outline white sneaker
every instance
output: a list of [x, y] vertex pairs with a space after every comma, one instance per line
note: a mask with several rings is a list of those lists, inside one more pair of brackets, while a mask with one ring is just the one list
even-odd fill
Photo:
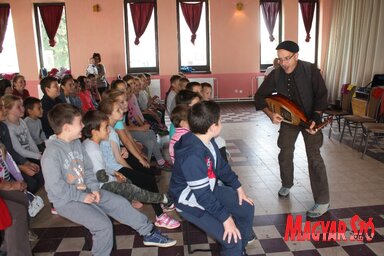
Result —
[[288, 196], [290, 192], [290, 188], [287, 188], [282, 186], [279, 191], [278, 193], [279, 197], [286, 197]]
[[330, 206], [330, 204], [329, 203], [325, 204], [318, 204], [314, 203], [316, 204], [306, 213], [308, 217], [313, 218], [317, 218], [321, 216], [327, 212]]

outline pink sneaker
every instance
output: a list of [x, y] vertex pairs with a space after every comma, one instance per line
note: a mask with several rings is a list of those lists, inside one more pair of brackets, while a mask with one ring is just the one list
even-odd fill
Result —
[[179, 227], [180, 226], [180, 222], [172, 218], [168, 215], [165, 213], [164, 212], [161, 216], [157, 217], [156, 218], [155, 226], [159, 227], [163, 227], [167, 229], [174, 229]]
[[56, 215], [58, 214], [55, 208], [52, 207], [51, 210], [51, 214]]

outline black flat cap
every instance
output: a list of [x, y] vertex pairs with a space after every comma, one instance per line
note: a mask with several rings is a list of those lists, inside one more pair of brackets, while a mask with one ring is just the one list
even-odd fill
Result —
[[276, 50], [278, 50], [283, 49], [293, 53], [295, 53], [299, 52], [299, 46], [295, 42], [287, 40], [288, 41], [284, 41], [279, 44], [276, 48]]

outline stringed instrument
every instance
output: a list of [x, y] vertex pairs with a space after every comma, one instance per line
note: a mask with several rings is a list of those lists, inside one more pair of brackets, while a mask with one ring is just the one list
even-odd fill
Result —
[[[280, 114], [283, 118], [283, 122], [288, 123], [294, 125], [301, 126], [307, 129], [309, 129], [311, 122], [306, 116], [304, 112], [298, 107], [296, 103], [295, 103], [285, 96], [280, 94], [275, 94], [265, 98], [266, 101], [269, 107], [272, 112]], [[314, 127], [314, 130], [318, 130], [321, 129], [331, 122], [334, 116], [328, 116], [322, 123]]]

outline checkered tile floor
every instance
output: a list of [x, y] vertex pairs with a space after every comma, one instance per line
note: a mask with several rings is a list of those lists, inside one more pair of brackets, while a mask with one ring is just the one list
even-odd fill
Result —
[[[319, 219], [324, 221], [329, 220], [343, 220], [347, 225], [350, 231], [349, 221], [353, 215], [358, 214], [364, 221], [372, 217], [375, 227], [375, 233], [374, 238], [371, 242], [363, 241], [324, 242], [308, 241], [284, 241], [287, 214], [266, 215], [254, 216], [253, 229], [258, 239], [247, 247], [247, 251], [249, 255], [293, 255], [301, 256], [312, 255], [341, 255], [360, 256], [383, 255], [384, 251], [384, 205], [375, 206], [335, 209], [331, 210]], [[33, 252], [37, 255], [60, 255], [65, 256], [91, 255], [89, 251], [84, 251], [85, 243], [85, 237], [88, 231], [82, 227], [61, 227], [59, 228], [37, 228], [33, 230], [39, 235], [40, 239], [34, 247]], [[163, 230], [169, 236], [178, 240], [176, 246], [168, 248], [144, 247], [142, 242], [142, 238], [133, 230], [125, 226], [115, 223], [116, 248], [111, 255], [137, 256], [142, 255], [150, 256], [153, 255], [165, 256], [188, 255], [185, 234], [185, 224], [181, 227], [172, 231]], [[218, 255], [218, 247], [215, 242], [194, 226], [190, 226], [189, 231], [192, 249], [213, 249], [213, 252], [195, 253], [195, 255]], [[303, 223], [306, 219], [304, 213], [296, 213], [303, 215]]]

